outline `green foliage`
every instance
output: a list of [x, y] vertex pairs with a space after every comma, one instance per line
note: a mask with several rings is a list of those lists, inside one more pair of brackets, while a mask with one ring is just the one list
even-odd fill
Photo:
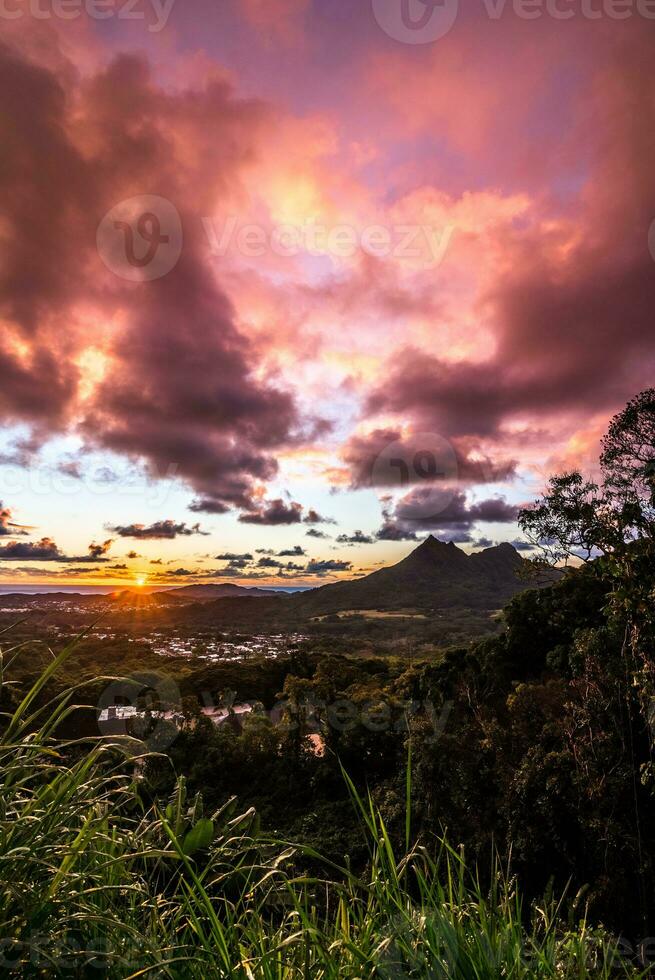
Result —
[[526, 535], [555, 561], [573, 556], [586, 560], [599, 553], [625, 559], [629, 556], [633, 541], [653, 542], [655, 529], [655, 388], [643, 391], [612, 419], [607, 433], [603, 439], [600, 461], [601, 479], [599, 483], [586, 479], [577, 471], [551, 477], [545, 496], [533, 506], [523, 509], [519, 516], [519, 524]]
[[[45, 709], [32, 710], [45, 677], [36, 682], [11, 714], [3, 714], [0, 799], [0, 915], [3, 936], [2, 975], [12, 976], [78, 976], [200, 978], [286, 979], [302, 976], [341, 980], [380, 977], [490, 978], [499, 976], [552, 978], [642, 976], [603, 930], [590, 930], [582, 912], [568, 926], [560, 917], [561, 906], [550, 897], [530, 909], [522, 905], [514, 877], [495, 860], [486, 887], [467, 868], [463, 853], [439, 841], [434, 856], [422, 844], [411, 844], [411, 756], [405, 778], [406, 811], [404, 848], [397, 850], [385, 821], [370, 795], [362, 796], [348, 776], [343, 774], [361, 823], [369, 858], [364, 876], [325, 861], [308, 848], [294, 848], [261, 835], [253, 811], [237, 814], [234, 798], [207, 818], [199, 795], [189, 803], [185, 778], [178, 779], [166, 806], [146, 805], [139, 773], [143, 761], [122, 751], [122, 741], [77, 743], [56, 738], [56, 723], [73, 705], [67, 693]], [[313, 875], [299, 873], [298, 857], [314, 860], [321, 871]], [[67, 648], [53, 662], [61, 666], [70, 652]], [[2, 669], [1, 685], [10, 683]]]

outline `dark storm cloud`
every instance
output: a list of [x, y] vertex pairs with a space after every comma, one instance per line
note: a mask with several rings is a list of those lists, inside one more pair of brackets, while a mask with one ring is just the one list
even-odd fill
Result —
[[338, 560], [331, 560], [311, 560], [307, 565], [305, 571], [311, 575], [321, 576], [331, 572], [348, 571], [352, 569], [352, 563], [348, 561]]
[[53, 540], [44, 536], [39, 542], [12, 542], [0, 548], [0, 560], [11, 561], [25, 560], [48, 561], [61, 561], [66, 560]]
[[198, 523], [189, 526], [184, 522], [174, 522], [171, 518], [148, 525], [135, 523], [128, 525], [106, 525], [107, 529], [121, 537], [145, 540], [170, 539], [195, 535], [204, 535], [208, 533], [201, 530]]
[[257, 563], [258, 568], [264, 568], [277, 569], [291, 572], [294, 571], [304, 571], [304, 566], [289, 561], [285, 563], [273, 558], [266, 556], [262, 556]]
[[280, 498], [266, 502], [262, 502], [259, 507], [239, 516], [239, 521], [243, 523], [269, 525], [289, 525], [302, 522], [303, 505], [292, 501], [288, 503]]
[[496, 497], [469, 504], [464, 493], [454, 493], [447, 505], [435, 513], [434, 508], [435, 497], [428, 491], [416, 488], [397, 502], [393, 515], [400, 521], [414, 520], [415, 525], [425, 529], [452, 528], [467, 530], [477, 521], [498, 522], [510, 522], [516, 519], [519, 509], [501, 497]]
[[376, 539], [384, 541], [406, 541], [404, 540], [414, 541], [418, 540], [416, 532], [410, 528], [402, 526], [389, 516], [384, 516], [382, 525], [376, 533]]
[[501, 497], [490, 498], [469, 505], [465, 493], [454, 492], [444, 507], [444, 498], [435, 496], [428, 488], [415, 488], [397, 502], [393, 508], [389, 505], [383, 511], [383, 524], [376, 536], [382, 540], [414, 540], [417, 532], [432, 531], [443, 532], [450, 540], [462, 543], [473, 540], [470, 533], [476, 522], [509, 523], [516, 520], [518, 508]]
[[418, 538], [415, 530], [408, 526], [400, 523], [396, 518], [393, 512], [393, 497], [389, 496], [385, 496], [382, 500], [382, 524], [375, 536], [377, 540], [386, 541], [416, 541]]
[[230, 570], [232, 571], [249, 568], [248, 567], [252, 558], [241, 557], [236, 556], [229, 560], [224, 570]]
[[79, 288], [80, 260], [79, 244], [86, 231], [91, 229], [93, 206], [91, 170], [80, 154], [71, 146], [65, 132], [66, 95], [58, 79], [51, 72], [30, 63], [4, 44], [0, 44], [0, 89], [11, 94], [0, 117], [0, 141], [3, 147], [3, 164], [0, 182], [0, 210], [3, 215], [3, 240], [0, 249], [0, 311], [8, 338], [11, 324], [31, 351], [27, 359], [16, 346], [4, 344], [0, 368], [0, 415], [10, 422], [26, 421], [42, 433], [63, 424], [67, 409], [77, 389], [78, 370], [70, 356], [76, 345], [70, 331], [52, 331], [53, 324]]
[[239, 521], [243, 523], [266, 525], [290, 525], [302, 523], [308, 524], [327, 523], [334, 523], [331, 519], [323, 517], [310, 507], [305, 515], [303, 506], [299, 503], [294, 501], [287, 502], [280, 497], [269, 501], [262, 501], [239, 516]]
[[[444, 463], [449, 477], [463, 485], [501, 482], [514, 478], [517, 462], [511, 458], [494, 460], [478, 452], [474, 458], [471, 454], [477, 447], [474, 441], [465, 439], [452, 440], [453, 433], [438, 429], [431, 418], [433, 434], [403, 435], [400, 429], [378, 428], [364, 435], [352, 435], [342, 449], [341, 455], [348, 468], [351, 488], [355, 489], [388, 485], [388, 469], [380, 465], [380, 457], [393, 447], [393, 456], [405, 461], [407, 465], [406, 473], [410, 484], [426, 484], [426, 478], [420, 469], [411, 464], [418, 449], [433, 454], [437, 463]], [[369, 397], [366, 411], [374, 414], [382, 409], [378, 394], [374, 391]], [[391, 380], [394, 385], [397, 377], [395, 372]]]
[[[0, 270], [0, 308], [11, 343], [5, 344], [0, 369], [0, 417], [6, 422], [26, 422], [33, 427], [33, 445], [66, 428], [76, 416], [87, 447], [105, 448], [145, 462], [151, 476], [180, 478], [197, 492], [193, 510], [221, 513], [233, 507], [252, 509], [253, 484], [275, 476], [277, 451], [304, 438], [293, 398], [279, 384], [258, 380], [259, 352], [238, 332], [232, 306], [216, 282], [197, 214], [209, 213], [252, 154], [269, 110], [254, 100], [237, 100], [226, 80], [210, 80], [203, 89], [184, 91], [157, 88], [145, 57], [121, 54], [94, 75], [80, 76], [59, 56], [57, 69], [39, 66], [3, 44], [0, 48], [0, 88], [11, 94], [0, 121], [3, 156], [0, 196], [3, 224]], [[105, 269], [96, 250], [96, 229], [107, 211], [122, 200], [153, 190], [176, 206], [184, 231], [184, 247], [175, 268], [161, 279], [145, 285], [124, 280]], [[88, 328], [75, 316], [78, 304], [93, 309], [100, 328], [118, 318], [122, 329], [98, 336], [111, 369], [81, 406], [78, 402], [80, 374], [75, 355], [88, 345]], [[204, 152], [189, 154], [187, 147], [202, 144]], [[310, 430], [317, 431], [318, 420], [306, 420]]]
[[337, 542], [343, 544], [369, 544], [374, 542], [375, 538], [365, 534], [360, 530], [355, 530], [352, 535], [344, 534], [339, 535], [336, 539]]
[[[48, 537], [44, 537], [36, 542], [12, 542], [0, 547], [0, 560], [11, 561], [26, 561], [73, 563], [90, 563], [95, 564], [104, 563], [109, 560], [101, 555], [105, 555], [104, 545], [99, 546], [94, 544], [89, 546], [89, 554], [82, 556], [68, 556], [61, 552], [55, 541]], [[101, 548], [99, 555], [96, 549]]]

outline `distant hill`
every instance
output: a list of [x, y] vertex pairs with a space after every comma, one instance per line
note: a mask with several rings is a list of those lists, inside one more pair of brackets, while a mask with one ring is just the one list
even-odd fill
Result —
[[219, 584], [190, 585], [166, 590], [157, 590], [157, 594], [164, 592], [169, 596], [177, 599], [202, 600], [209, 600], [230, 597], [248, 597], [253, 598], [272, 597], [280, 594], [275, 590], [252, 587], [244, 587], [229, 583]]

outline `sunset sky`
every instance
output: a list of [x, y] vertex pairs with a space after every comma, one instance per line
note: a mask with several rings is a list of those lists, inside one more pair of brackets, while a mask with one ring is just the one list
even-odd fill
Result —
[[401, 0], [144, 0], [101, 3], [3, 0], [0, 15], [0, 413], [0, 583], [181, 584], [218, 581], [282, 587], [318, 585], [399, 560], [428, 533], [470, 549], [519, 538], [515, 508], [537, 496], [549, 473], [574, 466], [593, 473], [601, 435], [611, 414], [655, 378], [655, 265], [648, 238], [655, 211], [655, 4], [594, 0], [522, 7], [517, 3], [445, 0], [441, 37], [411, 36], [432, 6], [408, 0], [413, 29], [400, 20]]

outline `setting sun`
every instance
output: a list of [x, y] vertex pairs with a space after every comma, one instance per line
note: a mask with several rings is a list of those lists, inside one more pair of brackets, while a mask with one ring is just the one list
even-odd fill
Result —
[[136, 585], [139, 587], [143, 587], [146, 583], [146, 576], [142, 575], [137, 577], [136, 581]]

